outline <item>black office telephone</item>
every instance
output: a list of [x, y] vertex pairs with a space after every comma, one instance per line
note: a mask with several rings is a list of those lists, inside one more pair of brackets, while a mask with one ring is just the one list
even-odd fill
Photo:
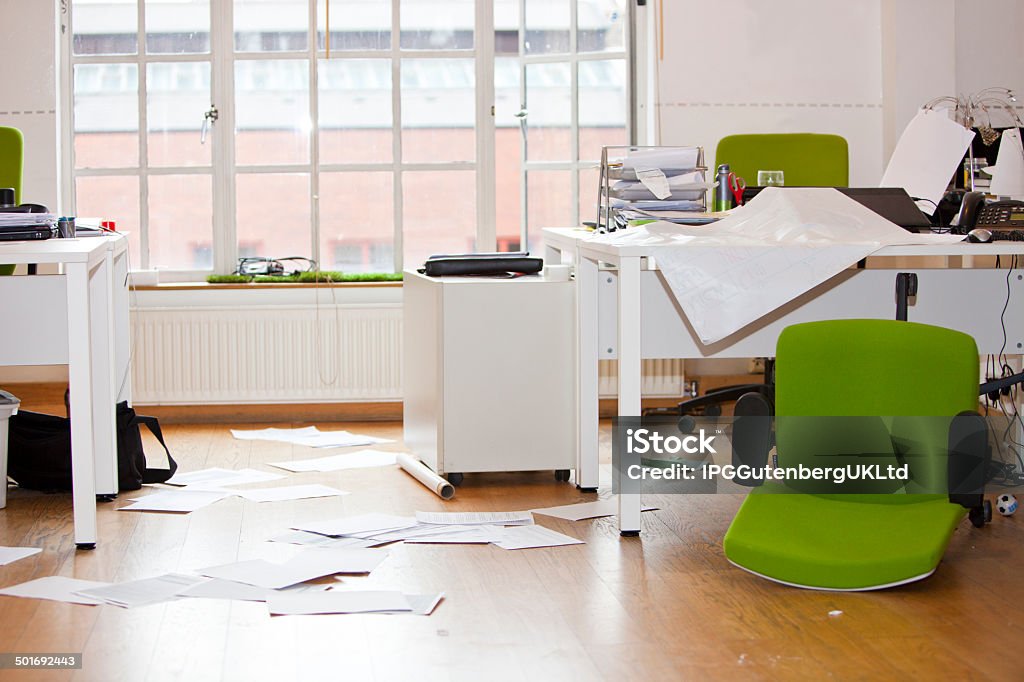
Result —
[[964, 197], [958, 220], [959, 233], [965, 233], [976, 228], [1005, 231], [1010, 230], [1024, 230], [1024, 201], [1001, 201], [989, 203], [985, 203], [985, 194], [981, 192], [968, 192]]

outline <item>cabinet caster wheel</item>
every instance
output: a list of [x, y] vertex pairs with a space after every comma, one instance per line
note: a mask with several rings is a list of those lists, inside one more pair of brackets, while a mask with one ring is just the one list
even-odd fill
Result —
[[92, 550], [96, 548], [96, 543], [76, 543], [76, 548], [79, 550]]
[[566, 469], [561, 469], [559, 470], [555, 470], [554, 476], [556, 481], [561, 482], [568, 482], [570, 478], [570, 470]]
[[448, 473], [445, 477], [452, 485], [457, 487], [461, 485], [465, 476], [461, 473]]
[[620, 537], [639, 537], [641, 531], [637, 530], [625, 530], [620, 532]]
[[577, 489], [582, 493], [596, 493], [599, 489], [596, 487], [584, 487], [577, 485]]
[[106, 503], [111, 502], [115, 500], [117, 496], [116, 494], [99, 494], [96, 496], [97, 502], [101, 502]]

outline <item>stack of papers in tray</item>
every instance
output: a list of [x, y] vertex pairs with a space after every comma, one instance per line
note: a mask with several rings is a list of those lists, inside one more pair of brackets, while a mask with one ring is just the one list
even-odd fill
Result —
[[247, 440], [263, 440], [281, 442], [319, 448], [361, 446], [392, 442], [391, 440], [362, 435], [354, 434], [347, 431], [336, 431], [322, 432], [314, 426], [295, 429], [269, 428], [254, 430], [242, 430], [232, 429], [231, 432], [236, 439]]

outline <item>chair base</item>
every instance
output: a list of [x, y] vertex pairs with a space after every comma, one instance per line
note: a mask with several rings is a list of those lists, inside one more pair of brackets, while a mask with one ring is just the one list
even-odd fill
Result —
[[898, 581], [890, 583], [872, 586], [853, 588], [835, 588], [807, 585], [781, 580], [752, 570], [734, 562], [726, 558], [730, 563], [740, 569], [759, 577], [773, 582], [791, 587], [810, 590], [832, 592], [865, 592], [886, 589], [920, 581], [932, 575], [936, 569], [933, 569], [923, 574]]

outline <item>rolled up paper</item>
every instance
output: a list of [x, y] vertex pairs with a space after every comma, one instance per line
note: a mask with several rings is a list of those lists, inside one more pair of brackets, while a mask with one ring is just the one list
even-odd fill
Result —
[[425, 486], [444, 500], [451, 500], [454, 496], [454, 487], [446, 480], [437, 474], [415, 457], [406, 453], [397, 453], [396, 459], [400, 467]]

